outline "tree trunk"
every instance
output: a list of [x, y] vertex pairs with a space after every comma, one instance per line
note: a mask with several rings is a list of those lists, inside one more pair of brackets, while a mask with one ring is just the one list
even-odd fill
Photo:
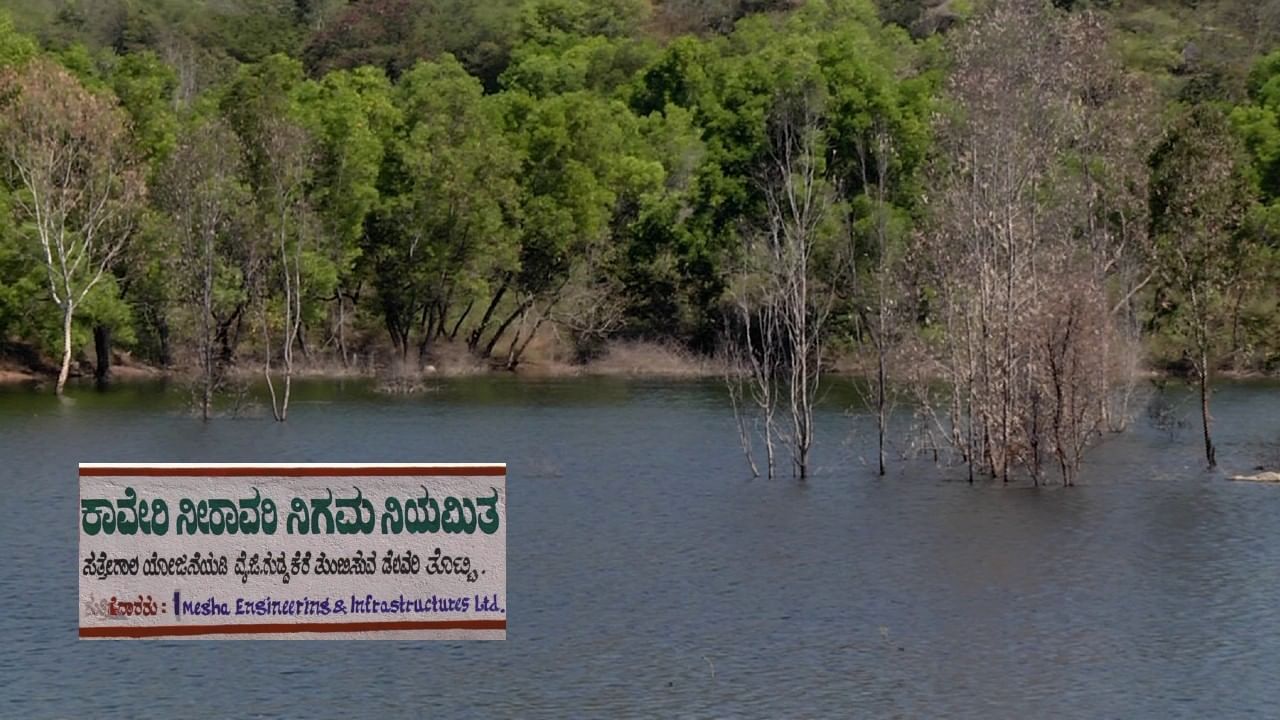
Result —
[[886, 373], [884, 353], [881, 348], [877, 353], [878, 358], [877, 399], [878, 452], [878, 473], [882, 478], [886, 473], [885, 453], [886, 397], [885, 387]]
[[238, 304], [233, 313], [224, 320], [218, 321], [216, 336], [219, 348], [218, 363], [220, 368], [231, 367], [234, 363], [236, 347], [238, 346], [239, 332], [245, 308], [244, 304]]
[[525, 351], [533, 340], [541, 326], [546, 319], [546, 315], [542, 315], [535, 322], [532, 328], [521, 344], [517, 348], [513, 340], [512, 348], [509, 353], [506, 368], [510, 371], [515, 371], [521, 360]]
[[204, 370], [204, 379], [202, 391], [201, 406], [201, 416], [203, 421], [208, 421], [210, 417], [213, 389], [213, 383], [212, 366], [206, 359], [206, 366]]
[[111, 370], [111, 329], [107, 326], [99, 324], [94, 327], [94, 336], [96, 360], [95, 369], [95, 379], [98, 384], [105, 384], [109, 377]]
[[285, 385], [282, 404], [279, 415], [279, 421], [283, 422], [287, 421], [287, 415], [291, 391], [291, 380], [292, 374], [291, 363], [286, 365], [285, 378]]
[[437, 336], [439, 324], [439, 316], [435, 302], [424, 306], [418, 346], [418, 366], [420, 370], [425, 368], [433, 339]]
[[1210, 395], [1209, 390], [1209, 370], [1207, 364], [1207, 355], [1201, 354], [1201, 367], [1198, 373], [1199, 379], [1203, 435], [1207, 462], [1210, 468], [1216, 468], [1216, 450], [1211, 435]]
[[159, 344], [159, 354], [158, 359], [161, 367], [168, 368], [172, 366], [172, 352], [170, 340], [170, 329], [166, 316], [161, 312], [156, 319], [157, 336]]
[[304, 360], [309, 362], [311, 359], [311, 354], [306, 342], [306, 331], [305, 326], [302, 326], [296, 337], [296, 344], [298, 348], [302, 353]]
[[[202, 362], [203, 384], [201, 398], [201, 416], [203, 421], [208, 421], [210, 418], [215, 376], [214, 342], [211, 316], [206, 305], [203, 313]], [[206, 299], [212, 296], [206, 294]], [[207, 283], [206, 290], [210, 287]]]
[[482, 358], [487, 358], [491, 357], [495, 347], [513, 322], [524, 314], [532, 303], [532, 299], [521, 303], [499, 326], [492, 337], [486, 345], [480, 356]]
[[473, 353], [478, 346], [481, 338], [498, 306], [508, 289], [508, 282], [504, 282], [499, 288], [491, 300], [479, 324], [472, 332], [468, 341], [468, 347]]
[[473, 308], [474, 304], [474, 300], [471, 300], [462, 313], [455, 322], [452, 330], [449, 334], [450, 341], [455, 341], [461, 326]]
[[68, 378], [72, 356], [72, 326], [74, 306], [68, 301], [63, 307], [63, 356], [55, 391], [58, 396], [63, 395], [66, 382]]
[[273, 416], [276, 421], [281, 421], [279, 410], [278, 399], [271, 373], [271, 356], [270, 333], [265, 316], [265, 309], [262, 323], [264, 348], [264, 357], [263, 370], [265, 381], [269, 391], [273, 413]]
[[423, 370], [427, 367], [429, 358], [431, 353], [431, 335], [425, 334], [420, 337], [418, 344], [418, 367], [419, 371]]
[[393, 342], [394, 351], [400, 356], [401, 363], [407, 362], [409, 347], [409, 337], [408, 322], [390, 312], [385, 312], [384, 316], [385, 326]]
[[337, 294], [338, 298], [338, 318], [336, 332], [336, 342], [342, 365], [344, 368], [349, 368], [349, 362], [345, 338], [345, 330], [346, 318], [345, 309], [346, 299], [340, 289]]
[[449, 310], [449, 302], [441, 302], [437, 309], [437, 315], [436, 328], [434, 337], [439, 338], [443, 338], [447, 337], [447, 318]]

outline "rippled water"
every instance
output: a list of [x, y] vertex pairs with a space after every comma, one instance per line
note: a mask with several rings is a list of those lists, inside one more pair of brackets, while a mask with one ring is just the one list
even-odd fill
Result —
[[[136, 385], [103, 393], [78, 389], [67, 403], [24, 389], [0, 389], [0, 681], [0, 717], [966, 717], [1277, 717], [1280, 707], [1280, 487], [1233, 483], [1201, 469], [1195, 426], [1158, 430], [1141, 416], [1133, 432], [1111, 440], [1094, 455], [1081, 487], [1067, 490], [968, 486], [961, 473], [917, 462], [894, 465], [888, 478], [878, 480], [865, 464], [867, 418], [846, 414], [836, 391], [822, 414], [817, 476], [806, 485], [748, 478], [727, 404], [716, 385], [596, 381], [520, 381], [484, 379], [443, 383], [433, 392], [410, 398], [378, 397], [363, 385], [305, 384], [284, 426], [259, 418], [193, 420], [180, 390]], [[502, 461], [509, 463], [508, 641], [495, 643], [283, 642], [81, 642], [77, 640], [76, 463], [82, 461]], [[1280, 456], [1280, 386], [1254, 383], [1223, 387], [1215, 403], [1223, 464], [1242, 468]]]

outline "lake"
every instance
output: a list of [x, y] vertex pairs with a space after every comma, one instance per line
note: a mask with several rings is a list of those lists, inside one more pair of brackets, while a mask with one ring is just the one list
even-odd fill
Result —
[[[1194, 399], [1179, 389], [1165, 398], [1189, 423], [1183, 428], [1157, 427], [1140, 411], [1131, 432], [1111, 438], [1091, 456], [1078, 488], [969, 485], [962, 469], [894, 460], [888, 478], [875, 477], [870, 418], [848, 411], [854, 393], [837, 385], [820, 412], [815, 476], [807, 483], [749, 478], [725, 394], [716, 383], [605, 379], [535, 380], [489, 377], [442, 381], [424, 395], [380, 396], [365, 382], [301, 382], [286, 425], [261, 417], [222, 418], [204, 425], [188, 411], [189, 392], [161, 385], [123, 385], [104, 392], [76, 386], [66, 402], [21, 386], [0, 388], [0, 634], [0, 717], [875, 717], [1280, 717], [1280, 487], [1231, 482], [1203, 469]], [[487, 643], [325, 642], [82, 642], [77, 639], [77, 463], [83, 461], [508, 462], [508, 641]], [[1214, 399], [1221, 463], [1237, 470], [1280, 458], [1280, 383], [1225, 384]]]

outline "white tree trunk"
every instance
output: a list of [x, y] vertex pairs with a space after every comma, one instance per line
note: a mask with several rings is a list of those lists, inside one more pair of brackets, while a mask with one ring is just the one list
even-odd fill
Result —
[[71, 302], [65, 302], [63, 309], [63, 356], [55, 393], [59, 396], [63, 395], [65, 385], [68, 379], [72, 353], [72, 326], [74, 306]]

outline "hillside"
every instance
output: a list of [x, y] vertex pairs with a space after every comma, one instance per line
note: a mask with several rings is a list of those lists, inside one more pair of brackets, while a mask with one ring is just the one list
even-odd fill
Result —
[[[802, 252], [807, 298], [793, 315], [820, 318], [822, 363], [863, 368], [900, 352], [902, 368], [955, 366], [937, 353], [960, 338], [941, 324], [968, 302], [1003, 304], [1011, 338], [1014, 310], [1048, 299], [1042, 291], [1017, 301], [1014, 287], [1049, 266], [1090, 278], [1093, 306], [1112, 310], [1091, 332], [1115, 332], [1132, 365], [1189, 373], [1196, 367], [1268, 372], [1280, 365], [1275, 285], [1280, 274], [1280, 132], [1276, 118], [1280, 0], [1082, 2], [830, 0], [504, 0], [482, 4], [451, 0], [38, 0], [1, 3], [0, 64], [5, 84], [3, 208], [10, 220], [0, 234], [0, 331], [9, 344], [103, 367], [118, 349], [158, 366], [197, 369], [217, 380], [242, 365], [423, 366], [450, 355], [511, 369], [538, 355], [585, 363], [617, 342], [654, 342], [704, 356], [722, 354], [781, 300], [767, 295], [794, 252]], [[96, 153], [33, 175], [29, 164], [60, 157], [49, 149]], [[1193, 166], [1223, 159], [1219, 185], [1198, 186]], [[1010, 152], [1003, 171], [1024, 174], [1008, 186], [982, 153]], [[1065, 306], [1034, 310], [1044, 322], [1086, 300], [1057, 297]], [[810, 203], [786, 200], [800, 181]], [[969, 298], [997, 286], [1002, 297]], [[801, 249], [777, 245], [799, 236]]]

